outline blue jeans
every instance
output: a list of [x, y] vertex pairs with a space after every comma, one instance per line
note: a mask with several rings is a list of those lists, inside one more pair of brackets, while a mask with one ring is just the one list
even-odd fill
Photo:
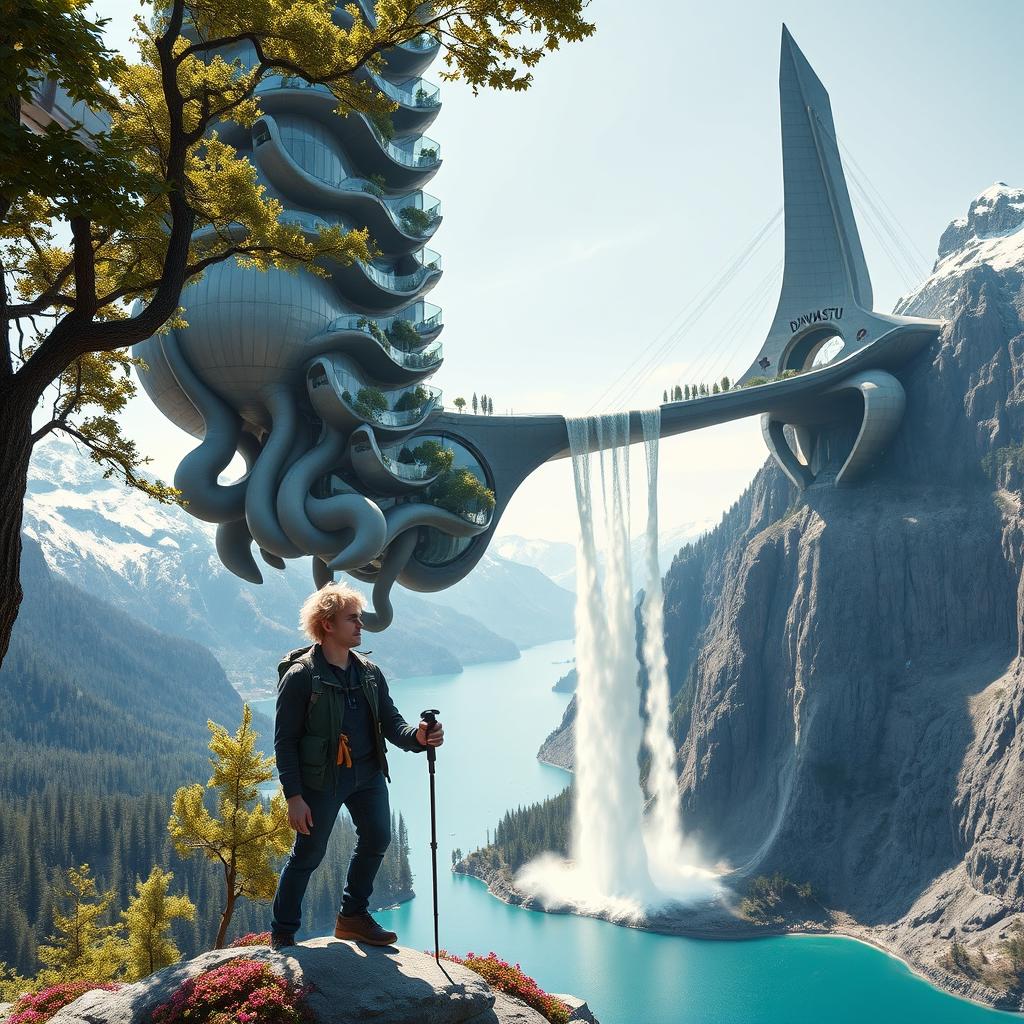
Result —
[[340, 912], [347, 915], [366, 912], [373, 889], [373, 883], [391, 839], [391, 815], [386, 781], [377, 761], [355, 762], [351, 768], [339, 768], [337, 792], [303, 790], [303, 797], [310, 808], [313, 822], [308, 836], [297, 832], [292, 850], [281, 873], [273, 905], [272, 931], [277, 934], [294, 935], [301, 926], [301, 904], [311, 875], [324, 858], [330, 836], [342, 806], [348, 809], [356, 831], [357, 840], [349, 866]]

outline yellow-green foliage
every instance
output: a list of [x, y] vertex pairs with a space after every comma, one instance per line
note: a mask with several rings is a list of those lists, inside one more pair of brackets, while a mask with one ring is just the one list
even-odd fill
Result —
[[[0, 367], [27, 434], [32, 407], [56, 384], [52, 415], [32, 434], [33, 443], [54, 430], [65, 430], [83, 442], [110, 471], [162, 501], [180, 500], [176, 489], [146, 481], [137, 471], [147, 461], [121, 433], [115, 415], [134, 391], [127, 376], [127, 348], [160, 330], [187, 322], [178, 302], [183, 286], [214, 264], [233, 258], [243, 266], [325, 274], [324, 263], [372, 259], [377, 250], [367, 231], [324, 224], [314, 236], [278, 219], [283, 206], [267, 195], [250, 161], [225, 140], [224, 126], [252, 127], [261, 112], [255, 90], [262, 80], [278, 74], [324, 87], [336, 98], [338, 117], [362, 113], [384, 138], [393, 134], [390, 115], [397, 107], [362, 72], [383, 69], [383, 52], [429, 31], [443, 44], [445, 79], [466, 81], [472, 88], [526, 90], [543, 55], [595, 31], [583, 17], [584, 0], [378, 0], [370, 21], [354, 3], [346, 8], [355, 21], [348, 29], [333, 23], [334, 0], [168, 0], [135, 17], [134, 56], [118, 56], [103, 42], [104, 21], [88, 18], [89, 0], [38, 0], [6, 7], [0, 49], [0, 109], [16, 113], [0, 136], [0, 267], [14, 290], [0, 289], [0, 319], [11, 325]], [[20, 123], [16, 109], [28, 102], [40, 74], [58, 78], [71, 95], [110, 119], [110, 131], [91, 135], [80, 126], [37, 133]], [[250, 42], [257, 58], [252, 68], [217, 52], [241, 40]], [[110, 359], [89, 359], [100, 352], [115, 353]]]
[[114, 895], [113, 890], [100, 893], [87, 863], [68, 871], [63, 897], [68, 903], [66, 913], [55, 907], [53, 917], [54, 934], [48, 937], [48, 943], [38, 947], [38, 958], [44, 968], [36, 980], [38, 986], [76, 980], [87, 979], [99, 982], [111, 980], [118, 974], [122, 960], [122, 947], [118, 926], [100, 923], [107, 917]]
[[174, 875], [155, 866], [146, 881], [136, 881], [136, 896], [121, 916], [125, 933], [124, 946], [124, 977], [130, 981], [138, 980], [179, 960], [180, 952], [170, 936], [170, 926], [174, 919], [194, 920], [196, 907], [185, 895], [169, 895], [169, 887]]
[[[196, 784], [178, 789], [174, 796], [172, 813], [168, 827], [178, 853], [184, 857], [196, 852], [222, 865], [225, 882], [225, 904], [215, 947], [222, 948], [237, 898], [242, 897], [256, 901], [269, 901], [274, 897], [277, 881], [276, 862], [290, 849], [293, 835], [288, 823], [286, 802], [279, 792], [267, 803], [260, 797], [259, 787], [273, 778], [274, 759], [265, 757], [256, 749], [251, 710], [247, 703], [243, 709], [243, 722], [234, 735], [218, 724], [209, 721], [212, 775], [206, 787]], [[205, 802], [207, 790], [214, 797], [217, 811], [212, 814]]]
[[35, 991], [37, 987], [33, 981], [20, 975], [12, 968], [0, 962], [0, 1002], [14, 1002], [24, 994]]

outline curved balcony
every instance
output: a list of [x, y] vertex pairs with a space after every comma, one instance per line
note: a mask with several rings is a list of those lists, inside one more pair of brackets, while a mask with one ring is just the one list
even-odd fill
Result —
[[442, 270], [440, 254], [425, 248], [410, 257], [419, 265], [410, 272], [403, 273], [378, 267], [373, 264], [365, 264], [363, 268], [371, 279], [392, 292], [406, 292], [418, 290], [431, 274], [440, 274]]
[[396, 454], [385, 453], [378, 445], [372, 429], [368, 427], [361, 427], [352, 432], [349, 443], [349, 459], [356, 474], [372, 495], [395, 496], [414, 493], [428, 487], [440, 475], [439, 471], [432, 471], [428, 464], [421, 462], [404, 463], [399, 461]]
[[[300, 114], [316, 120], [325, 126], [338, 138], [348, 155], [366, 176], [382, 175], [389, 189], [402, 192], [418, 188], [429, 180], [441, 164], [440, 145], [432, 140], [416, 135], [404, 136], [388, 141], [362, 113], [339, 118], [336, 112], [338, 101], [326, 86], [287, 76], [271, 75], [261, 81], [254, 92], [263, 112], [272, 115], [280, 113]], [[237, 145], [240, 137], [237, 129], [225, 124], [222, 131], [225, 139]]]
[[[375, 379], [397, 384], [410, 384], [424, 379], [436, 371], [443, 361], [443, 344], [438, 340], [417, 349], [410, 349], [394, 342], [388, 332], [394, 330], [393, 324], [399, 321], [398, 317], [372, 318], [357, 314], [347, 314], [334, 319], [324, 331], [310, 341], [311, 349], [321, 352], [341, 351], [352, 356]], [[405, 331], [415, 331], [415, 326], [405, 319], [402, 323], [411, 325]]]
[[414, 75], [425, 69], [434, 59], [440, 48], [440, 41], [427, 31], [404, 43], [385, 51], [384, 57], [389, 73]]
[[290, 153], [283, 141], [276, 119], [265, 114], [254, 125], [252, 133], [253, 157], [258, 168], [281, 195], [303, 206], [346, 211], [356, 223], [365, 223], [379, 247], [386, 255], [398, 255], [418, 246], [436, 231], [442, 219], [440, 200], [421, 191], [389, 198], [376, 183], [362, 178], [327, 179], [314, 174], [301, 166]]
[[[402, 257], [396, 263], [409, 263], [415, 268], [408, 272], [386, 269], [360, 261], [347, 265], [339, 262], [325, 261], [334, 282], [348, 299], [357, 306], [386, 313], [395, 312], [436, 285], [442, 274], [440, 254], [425, 248], [416, 253]], [[347, 229], [351, 226], [341, 216], [321, 215], [286, 208], [279, 217], [279, 222], [295, 224], [309, 234], [317, 234], [324, 228], [337, 225]], [[192, 236], [194, 241], [206, 232], [197, 232]]]
[[397, 309], [435, 286], [442, 274], [440, 256], [429, 249], [424, 249], [417, 253], [397, 260], [395, 268], [384, 268], [372, 264], [358, 262], [348, 267], [340, 266], [331, 270], [345, 294], [356, 306], [387, 313]]
[[[385, 392], [369, 387], [352, 373], [344, 356], [327, 354], [311, 360], [306, 372], [307, 391], [313, 406], [319, 416], [339, 429], [349, 432], [365, 425], [371, 426], [376, 434], [392, 441], [397, 441], [424, 423], [433, 412], [441, 408], [441, 390], [420, 384], [411, 389]], [[392, 409], [382, 409], [373, 401], [378, 394], [391, 401]], [[394, 405], [416, 399], [418, 393], [424, 400], [404, 409], [395, 409]]]
[[379, 90], [390, 100], [398, 104], [398, 108], [390, 113], [392, 122], [396, 130], [404, 132], [424, 130], [436, 118], [441, 106], [440, 91], [437, 86], [419, 78], [412, 78], [400, 83], [395, 83], [369, 70], [367, 76], [372, 85]]

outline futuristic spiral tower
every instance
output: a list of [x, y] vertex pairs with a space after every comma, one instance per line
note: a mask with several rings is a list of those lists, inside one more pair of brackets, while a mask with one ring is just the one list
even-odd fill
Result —
[[[269, 194], [281, 200], [287, 218], [314, 233], [324, 223], [368, 228], [383, 256], [371, 265], [331, 266], [329, 278], [240, 269], [232, 262], [216, 266], [181, 295], [189, 328], [145, 341], [143, 384], [164, 415], [202, 440], [174, 475], [193, 515], [217, 524], [217, 550], [226, 567], [249, 582], [263, 581], [253, 549], [272, 567], [283, 568], [284, 560], [312, 554], [314, 579], [321, 584], [341, 570], [373, 585], [373, 611], [364, 617], [369, 629], [384, 629], [392, 619], [389, 592], [396, 582], [415, 591], [439, 591], [465, 578], [482, 556], [504, 509], [521, 482], [543, 462], [570, 455], [565, 417], [481, 416], [444, 412], [439, 392], [425, 383], [441, 364], [441, 312], [423, 299], [441, 276], [440, 258], [425, 247], [440, 222], [440, 204], [421, 190], [440, 166], [440, 148], [422, 134], [440, 110], [436, 89], [418, 77], [436, 55], [437, 40], [423, 36], [386, 54], [385, 72], [371, 81], [397, 103], [394, 138], [387, 140], [361, 115], [335, 116], [336, 101], [325, 89], [277, 76], [262, 83], [258, 93], [263, 113], [250, 132], [229, 128], [224, 136], [251, 158]], [[738, 391], [661, 406], [661, 437], [760, 413], [769, 451], [797, 486], [850, 484], [867, 473], [901, 423], [905, 393], [893, 372], [936, 338], [941, 323], [873, 312], [871, 286], [845, 182], [827, 92], [784, 27], [780, 79], [786, 241], [783, 285], [773, 325]], [[218, 480], [237, 452], [245, 458], [248, 472], [232, 484]], [[631, 412], [630, 441], [643, 440], [642, 415]], [[455, 474], [478, 485], [448, 487]], [[248, 58], [244, 43], [224, 56]], [[481, 499], [481, 485], [493, 492], [493, 502]], [[434, 456], [444, 448], [450, 465]]]
[[[314, 234], [324, 223], [367, 228], [382, 255], [372, 263], [330, 267], [330, 278], [242, 269], [232, 261], [217, 265], [181, 295], [189, 327], [142, 343], [143, 385], [165, 416], [203, 440], [182, 462], [174, 478], [194, 516], [217, 523], [217, 550], [226, 567], [256, 584], [263, 579], [253, 553], [254, 542], [266, 563], [281, 569], [284, 559], [312, 554], [319, 583], [340, 569], [378, 585], [368, 626], [382, 628], [390, 621], [389, 589], [396, 579], [416, 585], [412, 568], [403, 573], [415, 550], [424, 576], [460, 542], [486, 529], [489, 510], [478, 502], [438, 502], [437, 487], [443, 472], [424, 441], [442, 442], [421, 428], [440, 407], [441, 392], [425, 383], [442, 363], [441, 310], [424, 300], [441, 276], [441, 259], [425, 245], [441, 223], [441, 204], [422, 189], [440, 166], [440, 147], [423, 134], [441, 109], [437, 88], [418, 77], [437, 54], [438, 40], [427, 34], [388, 52], [382, 75], [364, 72], [371, 84], [397, 103], [390, 140], [361, 115], [335, 116], [336, 100], [325, 88], [275, 75], [257, 89], [262, 115], [249, 132], [230, 127], [221, 134], [250, 158], [268, 195], [282, 201], [285, 218]], [[483, 483], [487, 476], [470, 453], [449, 443], [455, 470], [468, 469]], [[249, 471], [231, 485], [217, 480], [238, 451]], [[223, 51], [224, 59], [255, 63], [249, 43]], [[342, 24], [349, 16], [340, 7], [335, 15]]]

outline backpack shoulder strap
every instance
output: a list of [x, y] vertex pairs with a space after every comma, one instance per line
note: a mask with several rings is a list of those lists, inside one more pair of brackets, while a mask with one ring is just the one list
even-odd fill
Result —
[[324, 692], [324, 682], [322, 676], [313, 663], [312, 658], [308, 658], [303, 660], [311, 676], [311, 692], [306, 714], [308, 719], [309, 715], [313, 708]]

